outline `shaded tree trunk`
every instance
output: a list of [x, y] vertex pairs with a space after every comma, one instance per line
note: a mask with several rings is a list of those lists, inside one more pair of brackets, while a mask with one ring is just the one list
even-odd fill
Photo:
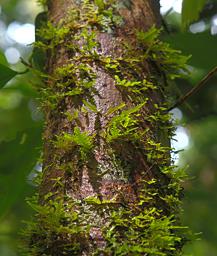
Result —
[[157, 38], [158, 30], [152, 26], [160, 27], [159, 1], [144, 0], [124, 1], [85, 1], [53, 0], [48, 3], [49, 23], [38, 32], [47, 42], [39, 47], [46, 50], [48, 59], [46, 67], [46, 85], [42, 90], [46, 123], [44, 135], [44, 148], [43, 175], [39, 193], [39, 205], [37, 211], [37, 225], [32, 236], [32, 255], [179, 255], [183, 237], [176, 233], [177, 219], [174, 215], [179, 206], [180, 188], [173, 177], [169, 154], [169, 118], [165, 110], [166, 103], [164, 92], [166, 78], [162, 64], [157, 62], [159, 52], [155, 52], [153, 45], [160, 44]]

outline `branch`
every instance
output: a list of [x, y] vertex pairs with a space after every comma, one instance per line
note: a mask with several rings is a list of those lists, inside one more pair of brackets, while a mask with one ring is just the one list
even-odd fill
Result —
[[170, 111], [175, 108], [182, 104], [185, 101], [190, 97], [201, 89], [207, 82], [217, 71], [217, 66], [213, 68], [202, 80], [188, 92], [183, 96], [179, 98], [177, 102], [171, 107], [167, 110]]

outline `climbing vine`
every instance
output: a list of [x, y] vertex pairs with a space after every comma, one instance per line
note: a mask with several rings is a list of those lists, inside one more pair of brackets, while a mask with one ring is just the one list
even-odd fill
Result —
[[[69, 10], [65, 19], [55, 23], [49, 21], [45, 23], [37, 31], [37, 36], [43, 40], [35, 42], [35, 47], [45, 54], [53, 61], [53, 65], [45, 64], [46, 73], [39, 71], [44, 82], [40, 90], [43, 110], [53, 116], [61, 116], [66, 124], [70, 123], [70, 129], [57, 129], [49, 135], [43, 135], [53, 153], [50, 166], [45, 166], [44, 172], [58, 169], [61, 174], [52, 180], [52, 186], [48, 193], [39, 193], [33, 200], [29, 200], [29, 204], [36, 212], [34, 221], [29, 223], [26, 233], [29, 255], [78, 255], [84, 251], [88, 251], [89, 255], [181, 255], [181, 249], [186, 240], [187, 229], [180, 225], [179, 215], [181, 208], [181, 202], [182, 188], [180, 184], [185, 175], [171, 163], [170, 156], [171, 149], [168, 141], [161, 138], [172, 137], [174, 129], [170, 120], [170, 115], [167, 111], [168, 105], [168, 100], [166, 92], [168, 83], [175, 78], [185, 75], [187, 71], [185, 64], [188, 58], [181, 55], [179, 51], [170, 48], [168, 44], [160, 40], [160, 30], [154, 26], [148, 31], [133, 31], [136, 41], [132, 44], [130, 40], [121, 45], [121, 55], [113, 56], [103, 53], [98, 37], [99, 33], [107, 33], [113, 37], [125, 22], [119, 14], [119, 10], [126, 7], [123, 1], [103, 0], [82, 0], [73, 9]], [[132, 180], [132, 185], [135, 189], [134, 194], [129, 188], [128, 194], [121, 191], [122, 187], [117, 181], [116, 187], [110, 187], [111, 195], [103, 197], [100, 193], [84, 198], [74, 198], [67, 190], [68, 183], [64, 179], [79, 176], [79, 168], [93, 169], [93, 161], [96, 166], [96, 173], [89, 174], [92, 178], [93, 187], [97, 189], [98, 184], [103, 177], [111, 176], [115, 174], [127, 189], [127, 180], [132, 179], [135, 166], [133, 162], [134, 154], [137, 160], [148, 162], [137, 180]], [[109, 108], [103, 114], [97, 103], [96, 99], [97, 91], [96, 84], [99, 69], [106, 73], [112, 80], [115, 87], [122, 96], [122, 102]], [[110, 167], [102, 166], [94, 157], [100, 140], [111, 162]], [[90, 231], [97, 227], [97, 222], [102, 227], [101, 234], [104, 240], [103, 245], [99, 246], [90, 239]], [[95, 121], [95, 129], [85, 129], [82, 122], [89, 114], [93, 116]], [[55, 65], [61, 53], [68, 57], [61, 63]], [[105, 121], [102, 129], [100, 122], [102, 115]], [[73, 108], [66, 108], [69, 102]], [[60, 48], [64, 42], [64, 51]], [[148, 63], [149, 69], [143, 64]]]

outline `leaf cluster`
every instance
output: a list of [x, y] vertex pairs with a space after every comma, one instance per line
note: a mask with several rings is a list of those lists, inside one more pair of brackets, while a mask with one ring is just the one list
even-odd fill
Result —
[[56, 136], [56, 140], [54, 143], [55, 147], [62, 150], [66, 152], [68, 152], [75, 148], [77, 145], [79, 148], [79, 150], [81, 154], [82, 159], [86, 159], [86, 155], [92, 150], [93, 146], [93, 136], [91, 136], [86, 132], [81, 132], [80, 128], [75, 126], [74, 131], [72, 134], [68, 133], [65, 132], [60, 135]]

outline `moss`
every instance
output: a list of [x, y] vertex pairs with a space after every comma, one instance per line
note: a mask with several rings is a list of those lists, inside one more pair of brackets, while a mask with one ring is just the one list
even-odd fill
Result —
[[[110, 121], [107, 128], [106, 133], [106, 138], [108, 142], [112, 142], [114, 140], [125, 140], [123, 139], [132, 140], [137, 140], [141, 138], [138, 133], [139, 127], [139, 121], [138, 117], [142, 114], [138, 112], [145, 104], [146, 103], [141, 103], [141, 104], [137, 106], [127, 110], [123, 110], [119, 115], [115, 115]], [[120, 110], [120, 105], [119, 108]]]
[[90, 136], [87, 132], [81, 132], [79, 128], [80, 127], [76, 127], [75, 126], [74, 131], [72, 134], [66, 133], [65, 132], [60, 135], [56, 136], [56, 140], [54, 143], [56, 148], [63, 150], [64, 152], [68, 152], [73, 150], [74, 149], [75, 151], [75, 147], [79, 146], [80, 155], [81, 153], [81, 157], [84, 161], [86, 159], [88, 154], [90, 153], [93, 148], [93, 140], [94, 136]]
[[[162, 143], [160, 134], [172, 134], [172, 127], [169, 114], [165, 112], [168, 107], [163, 103], [156, 104], [152, 99], [153, 95], [161, 94], [166, 84], [161, 82], [166, 79], [168, 81], [186, 74], [185, 62], [188, 58], [180, 55], [180, 52], [172, 49], [159, 39], [160, 30], [153, 26], [148, 32], [136, 31], [137, 42], [133, 46], [129, 42], [123, 45], [123, 56], [114, 58], [101, 53], [99, 43], [96, 38], [98, 32], [114, 33], [115, 29], [123, 24], [122, 18], [118, 16], [118, 7], [115, 0], [106, 1], [100, 0], [91, 1], [85, 0], [80, 2], [79, 8], [68, 12], [66, 19], [55, 25], [49, 22], [42, 28], [38, 32], [44, 42], [36, 42], [35, 46], [51, 54], [59, 56], [59, 45], [64, 43], [69, 58], [67, 62], [53, 70], [52, 74], [44, 74], [47, 85], [41, 88], [42, 104], [45, 109], [64, 117], [71, 123], [71, 130], [58, 134], [52, 142], [55, 149], [53, 158], [63, 161], [61, 151], [66, 155], [76, 157], [93, 172], [100, 168], [98, 163], [93, 157], [94, 150], [99, 140], [103, 140], [107, 149], [113, 165], [121, 170], [124, 181], [132, 175], [133, 167], [131, 161], [136, 151], [151, 169], [143, 172], [152, 172], [152, 177], [148, 180], [141, 180], [138, 185], [137, 192], [138, 196], [137, 200], [126, 204], [129, 200], [126, 195], [120, 193], [120, 198], [101, 199], [100, 195], [87, 198], [78, 202], [68, 198], [60, 198], [55, 194], [47, 194], [44, 204], [39, 204], [37, 200], [29, 205], [36, 211], [36, 222], [30, 223], [30, 228], [27, 232], [31, 255], [78, 255], [83, 251], [90, 251], [90, 255], [155, 255], [168, 256], [181, 255], [181, 247], [185, 241], [186, 229], [179, 225], [180, 198], [182, 189], [180, 183], [184, 177], [170, 163], [170, 148], [166, 143]], [[93, 66], [104, 70], [113, 80], [116, 87], [121, 93], [123, 100], [122, 104], [110, 108], [105, 115], [108, 120], [105, 130], [101, 131], [98, 124], [99, 133], [93, 135], [84, 130], [79, 121], [79, 115], [90, 112], [98, 118], [102, 114], [95, 104], [94, 95], [96, 95], [95, 86], [97, 75]], [[92, 242], [89, 236], [90, 227], [86, 221], [94, 218], [93, 208], [101, 218], [105, 217], [109, 220], [102, 231], [106, 246], [100, 249], [89, 248]], [[157, 70], [156, 77], [143, 74], [144, 62], [149, 63], [153, 70]], [[113, 175], [112, 170], [106, 170], [98, 174], [98, 178], [108, 174]], [[63, 108], [70, 99], [72, 103], [72, 110], [67, 110]], [[68, 165], [64, 162], [59, 164], [64, 172]], [[127, 8], [131, 8], [131, 1], [122, 2]]]
[[76, 207], [76, 202], [72, 202], [71, 200], [64, 200], [60, 198], [56, 197], [55, 200], [52, 200], [53, 194], [49, 193], [46, 197], [46, 205], [39, 205], [37, 196], [27, 201], [31, 208], [36, 212], [35, 217], [37, 220], [37, 222], [33, 221], [27, 223], [28, 227], [24, 233], [24, 237], [29, 246], [29, 250], [25, 253], [32, 256], [37, 255], [78, 255], [81, 251], [81, 243], [83, 248], [85, 248], [88, 235], [88, 228], [84, 229], [80, 222], [79, 213], [73, 209]]
[[137, 32], [137, 35], [138, 41], [144, 49], [143, 57], [147, 59], [151, 60], [155, 62], [159, 68], [159, 70], [163, 71], [167, 76], [168, 78], [173, 80], [173, 79], [184, 76], [188, 73], [186, 63], [190, 56], [183, 56], [179, 50], [172, 49], [169, 44], [160, 40], [159, 37], [161, 30], [160, 30], [153, 26], [148, 32], [140, 31]]
[[[152, 207], [148, 208], [142, 209], [135, 214], [134, 212], [123, 210], [116, 211], [112, 216], [111, 220], [110, 227], [106, 227], [107, 231], [106, 232], [106, 240], [108, 241], [108, 245], [105, 251], [110, 255], [161, 255], [163, 256], [174, 255], [177, 246], [182, 240], [180, 236], [174, 231], [179, 230], [180, 232], [180, 227], [177, 227], [174, 223], [173, 217], [162, 216], [161, 212], [156, 208]], [[176, 255], [181, 255], [180, 253], [176, 253]], [[124, 238], [123, 235], [123, 230], [124, 232]]]

